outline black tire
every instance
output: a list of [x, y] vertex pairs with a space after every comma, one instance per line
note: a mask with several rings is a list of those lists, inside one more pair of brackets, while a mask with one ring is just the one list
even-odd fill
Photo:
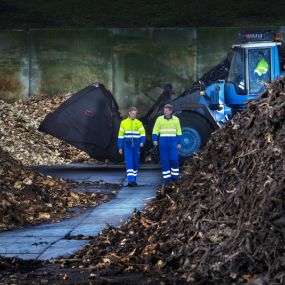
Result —
[[[179, 151], [180, 160], [184, 160], [189, 157], [190, 157], [202, 147], [206, 144], [210, 137], [212, 132], [214, 131], [214, 127], [212, 127], [211, 123], [202, 115], [198, 113], [189, 111], [190, 112], [186, 112], [186, 111], [176, 115], [180, 120], [182, 131], [182, 149], [183, 150]], [[183, 143], [186, 141], [188, 143]]]

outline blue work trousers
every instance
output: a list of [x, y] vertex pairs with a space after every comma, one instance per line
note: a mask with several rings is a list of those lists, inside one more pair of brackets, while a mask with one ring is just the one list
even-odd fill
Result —
[[140, 147], [139, 143], [134, 144], [128, 143], [124, 143], [124, 153], [126, 164], [126, 170], [127, 174], [128, 182], [136, 182], [136, 177], [137, 177], [140, 159]]
[[163, 182], [170, 182], [171, 180], [176, 181], [179, 177], [179, 162], [178, 155], [177, 142], [176, 138], [160, 138], [159, 145], [160, 154], [160, 158], [162, 166], [162, 170]]

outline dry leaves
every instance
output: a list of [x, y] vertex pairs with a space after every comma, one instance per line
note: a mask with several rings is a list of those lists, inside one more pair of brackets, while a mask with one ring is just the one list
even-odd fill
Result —
[[89, 157], [89, 155], [58, 139], [49, 135], [37, 131], [38, 126], [48, 113], [52, 112], [61, 104], [71, 96], [71, 94], [51, 97], [42, 95], [34, 96], [27, 100], [20, 100], [12, 104], [4, 103], [6, 102], [0, 100], [0, 147], [7, 151], [16, 159], [27, 165], [50, 164], [57, 164], [88, 161], [95, 161]]
[[[12, 158], [9, 153], [0, 148], [0, 231], [19, 227], [29, 223], [37, 223], [47, 221], [58, 221], [64, 217], [70, 216], [69, 209], [74, 207], [91, 206], [95, 206], [102, 202], [104, 202], [115, 196], [118, 185], [105, 185], [114, 190], [108, 195], [99, 191], [95, 193], [72, 192], [70, 189], [76, 189], [77, 183], [69, 181], [57, 180], [51, 177], [42, 175], [25, 167], [18, 161]], [[103, 183], [99, 181], [91, 184], [100, 185]], [[88, 186], [92, 182], [86, 182]]]

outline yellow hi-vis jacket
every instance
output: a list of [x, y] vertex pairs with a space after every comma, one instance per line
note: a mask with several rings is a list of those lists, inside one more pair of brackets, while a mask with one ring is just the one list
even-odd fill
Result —
[[181, 140], [182, 134], [180, 122], [178, 117], [172, 115], [172, 117], [168, 119], [163, 115], [158, 117], [155, 123], [152, 134], [152, 138], [153, 142], [158, 140], [158, 136], [160, 137], [160, 142], [162, 141], [161, 140], [168, 139], [177, 141], [177, 144], [181, 144]]
[[269, 66], [266, 60], [265, 59], [261, 59], [258, 63], [258, 64], [255, 70], [253, 71], [256, 73], [260, 76], [261, 76], [267, 72], [269, 68]]
[[124, 144], [130, 144], [133, 146], [137, 144], [143, 143], [144, 144], [146, 139], [145, 136], [145, 130], [143, 125], [141, 121], [137, 119], [132, 120], [128, 117], [121, 122], [118, 137], [118, 149], [122, 149]]

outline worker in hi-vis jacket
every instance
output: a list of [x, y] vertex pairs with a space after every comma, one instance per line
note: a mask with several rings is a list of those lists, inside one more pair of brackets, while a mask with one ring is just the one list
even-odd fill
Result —
[[144, 144], [146, 139], [145, 136], [145, 130], [142, 122], [136, 119], [137, 113], [137, 107], [129, 107], [128, 117], [121, 122], [118, 137], [118, 143], [119, 153], [124, 155], [126, 163], [126, 169], [128, 181], [128, 186], [132, 187], [137, 186], [136, 179], [138, 172], [140, 157], [140, 149]]
[[267, 61], [266, 61], [264, 57], [264, 53], [260, 51], [258, 53], [258, 63], [254, 71], [254, 75], [255, 74], [260, 78], [264, 77], [265, 73], [266, 75], [269, 69], [269, 65]]
[[178, 117], [172, 115], [172, 105], [166, 104], [164, 107], [164, 115], [158, 117], [155, 123], [152, 134], [152, 138], [154, 146], [159, 145], [160, 157], [161, 162], [162, 166], [162, 170], [163, 182], [167, 184], [172, 181], [177, 183], [179, 176], [179, 168], [178, 151], [181, 147], [181, 139], [182, 135], [180, 122]]

